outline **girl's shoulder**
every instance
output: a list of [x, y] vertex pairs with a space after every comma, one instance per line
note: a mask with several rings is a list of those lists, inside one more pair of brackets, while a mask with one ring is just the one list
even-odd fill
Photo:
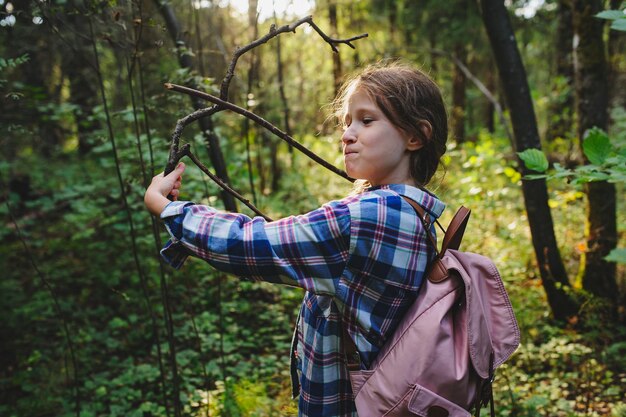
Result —
[[387, 209], [407, 210], [413, 213], [413, 210], [404, 199], [404, 197], [408, 198], [416, 202], [432, 215], [436, 217], [440, 216], [446, 205], [436, 196], [428, 191], [407, 185], [403, 184], [391, 184], [367, 188], [364, 192], [344, 198], [340, 201], [348, 207], [355, 208], [359, 206], [383, 206]]

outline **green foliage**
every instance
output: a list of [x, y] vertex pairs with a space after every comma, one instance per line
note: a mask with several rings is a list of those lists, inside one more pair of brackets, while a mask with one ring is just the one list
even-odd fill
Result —
[[[605, 132], [597, 128], [587, 130], [582, 144], [583, 152], [590, 163], [571, 169], [566, 168], [557, 163], [553, 165], [554, 172], [545, 174], [531, 174], [524, 177], [529, 180], [545, 178], [550, 179], [564, 179], [574, 186], [595, 181], [606, 181], [618, 184], [626, 184], [626, 142], [621, 135], [613, 143]], [[543, 173], [548, 170], [549, 164], [545, 155], [542, 151], [535, 149], [529, 149], [517, 154], [528, 169]], [[622, 248], [615, 248], [604, 258], [608, 261], [626, 264], [626, 250]], [[615, 110], [614, 115], [618, 120], [618, 126], [624, 118], [623, 110]]]
[[[554, 173], [541, 175], [528, 175], [525, 179], [553, 178], [566, 179], [574, 185], [597, 181], [607, 181], [613, 183], [626, 183], [626, 148], [622, 141], [612, 143], [607, 134], [600, 129], [594, 128], [587, 131], [582, 145], [584, 154], [591, 163], [579, 166], [574, 169], [568, 169], [557, 163], [554, 164]], [[530, 149], [517, 153], [527, 168], [539, 172], [547, 172], [549, 165], [548, 160], [542, 151], [535, 149]]]
[[0, 71], [5, 71], [9, 69], [15, 68], [27, 62], [28, 62], [29, 58], [27, 54], [24, 54], [16, 58], [11, 59], [7, 59], [0, 57]]
[[[24, 54], [15, 58], [4, 58], [0, 55], [0, 88], [3, 88], [7, 85], [8, 81], [5, 77], [7, 76], [10, 71], [28, 62], [29, 58], [28, 54]], [[9, 98], [13, 100], [17, 100], [22, 97], [22, 93], [18, 91], [11, 91], [3, 93], [4, 98]]]
[[[595, 165], [603, 165], [613, 150], [613, 148], [606, 133], [600, 129], [594, 128], [587, 131], [582, 144], [584, 153], [591, 163]], [[624, 180], [626, 180], [625, 176]]]
[[626, 10], [607, 10], [596, 14], [597, 19], [598, 18], [609, 20], [611, 21], [611, 29], [622, 31], [626, 31]]
[[[532, 416], [536, 415], [575, 416], [583, 413], [594, 416], [607, 415], [611, 410], [610, 404], [619, 404], [622, 392], [620, 388], [623, 376], [611, 372], [603, 362], [597, 358], [592, 349], [579, 338], [561, 334], [553, 337], [547, 342], [535, 345], [529, 343], [522, 345], [511, 361], [502, 367], [497, 378], [496, 395], [500, 416]], [[609, 348], [601, 356], [608, 356]]]
[[539, 172], [544, 172], [549, 168], [549, 163], [545, 155], [541, 150], [532, 148], [534, 149], [528, 149], [522, 152], [517, 152], [520, 158], [528, 169]]

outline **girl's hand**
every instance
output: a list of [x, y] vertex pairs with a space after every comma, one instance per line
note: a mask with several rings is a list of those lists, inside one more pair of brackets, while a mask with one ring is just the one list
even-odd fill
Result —
[[185, 169], [184, 163], [180, 163], [171, 173], [166, 176], [165, 177], [163, 172], [155, 176], [146, 191], [144, 197], [144, 202], [148, 210], [155, 216], [159, 216], [163, 210], [169, 203], [167, 196], [171, 195], [174, 201], [178, 199], [182, 182], [182, 175]]

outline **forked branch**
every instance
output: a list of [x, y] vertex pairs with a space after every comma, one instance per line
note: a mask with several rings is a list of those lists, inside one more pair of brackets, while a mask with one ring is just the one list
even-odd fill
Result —
[[335, 39], [328, 36], [314, 23], [311, 14], [291, 24], [278, 27], [272, 24], [268, 33], [264, 36], [243, 47], [236, 49], [234, 53], [226, 75], [222, 83], [220, 91], [220, 98], [223, 100], [228, 100], [228, 91], [231, 79], [234, 75], [235, 67], [239, 58], [244, 54], [254, 48], [263, 44], [282, 33], [291, 32], [295, 32], [296, 28], [307, 22], [331, 47], [334, 53], [338, 53], [337, 44], [343, 43], [355, 49], [351, 42], [369, 36], [366, 33], [345, 39]]
[[334, 52], [338, 53], [337, 44], [345, 44], [354, 49], [353, 41], [367, 37], [367, 33], [344, 39], [337, 39], [329, 37], [313, 22], [312, 16], [307, 16], [291, 24], [278, 27], [271, 25], [269, 33], [245, 46], [236, 49], [226, 74], [221, 85], [220, 98], [201, 91], [169, 83], [165, 84], [166, 88], [175, 91], [180, 92], [212, 102], [213, 106], [198, 110], [177, 121], [172, 137], [168, 161], [165, 168], [166, 175], [172, 172], [182, 157], [187, 156], [205, 173], [225, 191], [239, 200], [256, 213], [270, 221], [270, 219], [262, 213], [246, 199], [209, 171], [190, 150], [190, 146], [186, 145], [179, 149], [180, 138], [185, 127], [191, 123], [203, 117], [207, 117], [224, 110], [230, 110], [243, 116], [261, 126], [302, 152], [310, 158], [333, 172], [349, 180], [354, 181], [342, 170], [337, 168], [302, 145], [280, 129], [261, 117], [228, 101], [228, 90], [239, 58], [245, 53], [279, 35], [288, 32], [294, 32], [298, 26], [307, 23], [329, 44]]

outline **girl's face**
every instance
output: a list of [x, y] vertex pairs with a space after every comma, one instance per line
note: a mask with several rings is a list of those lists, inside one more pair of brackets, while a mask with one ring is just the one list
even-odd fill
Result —
[[399, 129], [393, 125], [363, 88], [358, 88], [349, 96], [344, 117], [344, 132], [342, 136], [342, 146], [346, 171], [352, 178], [367, 180], [372, 186], [396, 183], [416, 185], [410, 174], [410, 152], [418, 149], [422, 146], [419, 139]]

